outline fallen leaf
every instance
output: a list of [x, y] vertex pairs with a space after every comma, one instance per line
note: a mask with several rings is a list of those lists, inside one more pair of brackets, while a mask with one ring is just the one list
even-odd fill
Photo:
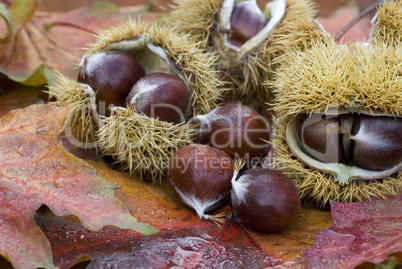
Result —
[[[357, 16], [359, 12], [357, 8], [349, 7], [343, 7], [334, 11], [330, 17], [323, 18], [319, 18], [318, 21], [324, 28], [327, 32], [335, 36], [345, 26]], [[371, 22], [372, 17], [366, 16], [349, 29], [339, 41], [340, 44], [343, 44], [347, 42], [353, 42], [366, 41], [370, 38]]]
[[48, 105], [34, 105], [24, 109], [11, 111], [0, 119], [0, 232], [2, 236], [0, 243], [0, 253], [12, 262], [15, 268], [34, 268], [39, 267], [54, 268], [50, 244], [34, 221], [34, 212], [43, 204], [49, 207], [56, 215], [63, 216], [74, 215], [78, 217], [84, 227], [90, 230], [97, 231], [108, 225], [114, 225], [123, 229], [132, 229], [145, 234], [155, 233], [155, 229], [149, 225], [137, 222], [129, 213], [127, 209], [114, 195], [116, 186], [103, 180], [96, 171], [87, 163], [71, 155], [63, 148], [59, 139], [59, 135], [63, 128], [65, 118], [69, 111], [68, 108], [59, 108]]
[[387, 201], [380, 198], [374, 197], [369, 201], [350, 203], [346, 203], [334, 202], [331, 207], [334, 225], [319, 232], [316, 237], [316, 242], [314, 246], [303, 253], [309, 260], [307, 268], [353, 268], [363, 262], [370, 262], [377, 263], [381, 262], [393, 253], [402, 252], [402, 195], [393, 197], [388, 197]]
[[188, 268], [236, 268], [240, 267], [249, 268], [259, 268], [283, 265], [288, 268], [303, 268], [307, 263], [307, 259], [302, 256], [301, 251], [313, 246], [315, 233], [320, 230], [333, 224], [329, 212], [315, 209], [310, 209], [300, 214], [300, 219], [289, 229], [279, 234], [267, 234], [251, 231], [239, 224], [230, 220], [231, 211], [228, 205], [211, 213], [213, 214], [224, 212], [228, 217], [225, 223], [220, 227], [204, 220], [200, 220], [195, 212], [184, 205], [166, 182], [159, 186], [140, 181], [137, 175], [117, 172], [108, 168], [105, 164], [89, 162], [105, 180], [122, 187], [114, 193], [127, 207], [138, 221], [150, 223], [161, 232], [151, 236], [144, 236], [128, 231], [122, 231], [108, 226], [99, 232], [90, 232], [76, 223], [59, 218], [46, 216], [38, 216], [37, 221], [39, 225], [51, 242], [55, 264], [62, 268], [68, 268], [75, 263], [76, 259], [84, 255], [89, 257], [91, 261], [87, 268], [170, 268], [174, 266], [180, 266]]
[[31, 86], [37, 86], [45, 84], [52, 84], [54, 80], [53, 72], [58, 71], [67, 76], [76, 76], [77, 72], [76, 68], [82, 57], [88, 44], [96, 40], [93, 34], [88, 33], [85, 29], [93, 33], [97, 30], [117, 24], [129, 17], [135, 18], [141, 14], [143, 19], [154, 20], [160, 15], [154, 14], [145, 14], [147, 6], [141, 6], [129, 8], [120, 8], [110, 3], [95, 3], [91, 6], [63, 13], [40, 12], [34, 13], [38, 0], [15, 0], [10, 10], [4, 4], [0, 4], [0, 17], [6, 21], [7, 30], [0, 32], [7, 32], [6, 36], [0, 40], [0, 71], [16, 82]]
[[21, 87], [3, 96], [0, 96], [0, 117], [6, 114], [10, 111], [14, 109], [18, 109], [23, 108], [40, 101], [40, 98], [37, 96], [42, 93], [43, 88], [35, 87], [21, 86]]

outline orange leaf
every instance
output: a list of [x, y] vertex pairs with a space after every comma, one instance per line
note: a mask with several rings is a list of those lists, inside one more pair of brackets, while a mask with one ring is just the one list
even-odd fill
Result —
[[146, 234], [151, 234], [155, 232], [154, 228], [146, 224], [138, 223], [120, 201], [113, 196], [116, 186], [103, 180], [93, 168], [85, 162], [69, 154], [62, 146], [58, 137], [63, 128], [65, 118], [69, 111], [68, 108], [59, 108], [48, 105], [34, 105], [24, 109], [11, 111], [0, 119], [0, 232], [3, 238], [0, 242], [0, 253], [8, 258], [16, 268], [33, 268], [40, 267], [53, 268], [52, 253], [49, 243], [34, 221], [34, 212], [44, 203], [57, 215], [63, 216], [76, 215], [87, 229], [97, 231], [108, 225], [113, 225], [125, 229], [133, 229]]
[[80, 255], [84, 254], [90, 257], [91, 261], [90, 268], [171, 268], [172, 266], [216, 268], [220, 266], [227, 268], [260, 268], [283, 265], [303, 268], [307, 263], [307, 259], [302, 256], [301, 252], [314, 245], [314, 237], [317, 231], [332, 224], [330, 212], [311, 209], [301, 213], [299, 220], [289, 229], [281, 233], [275, 234], [266, 234], [251, 231], [230, 219], [230, 209], [228, 205], [211, 213], [214, 214], [224, 212], [227, 216], [226, 222], [220, 227], [204, 220], [200, 220], [195, 212], [184, 205], [166, 182], [160, 186], [156, 186], [140, 181], [138, 176], [121, 173], [111, 170], [104, 164], [90, 162], [105, 180], [122, 187], [116, 191], [116, 195], [139, 221], [151, 223], [155, 228], [160, 229], [160, 233], [149, 236], [144, 236], [128, 231], [123, 231], [108, 227], [99, 232], [91, 232], [72, 222], [68, 222], [62, 219], [46, 216], [37, 217], [37, 221], [51, 242], [56, 265], [62, 268], [69, 268]]

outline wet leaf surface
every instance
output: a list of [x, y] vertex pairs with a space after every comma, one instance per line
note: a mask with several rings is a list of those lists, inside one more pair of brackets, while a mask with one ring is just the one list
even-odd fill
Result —
[[138, 223], [120, 201], [113, 196], [116, 186], [103, 180], [93, 168], [85, 162], [69, 154], [62, 146], [58, 138], [64, 124], [64, 120], [68, 112], [67, 108], [59, 108], [48, 105], [34, 105], [24, 109], [11, 111], [0, 119], [0, 232], [2, 236], [0, 243], [0, 253], [7, 256], [16, 268], [33, 268], [40, 267], [53, 268], [52, 254], [49, 242], [35, 223], [33, 217], [34, 213], [42, 204], [46, 204], [56, 215], [64, 216], [73, 215], [77, 216], [85, 227], [91, 230], [99, 230], [106, 225], [113, 225], [126, 229], [133, 229], [148, 234], [155, 232], [153, 228], [146, 224]]
[[69, 268], [80, 255], [84, 254], [90, 257], [91, 261], [88, 268], [169, 268], [173, 266], [208, 268], [216, 268], [220, 266], [224, 268], [260, 268], [281, 265], [303, 268], [308, 262], [300, 253], [314, 244], [314, 237], [317, 231], [332, 224], [330, 212], [311, 209], [301, 213], [299, 220], [290, 229], [278, 234], [265, 234], [251, 231], [239, 224], [230, 220], [231, 212], [228, 204], [212, 213], [226, 212], [227, 221], [220, 227], [197, 217], [196, 213], [184, 205], [166, 182], [159, 186], [153, 186], [148, 183], [139, 181], [137, 176], [117, 172], [110, 169], [104, 164], [89, 162], [107, 181], [122, 187], [114, 193], [139, 221], [150, 223], [156, 228], [160, 229], [160, 233], [150, 236], [144, 236], [128, 231], [118, 230], [112, 227], [107, 227], [99, 232], [90, 232], [78, 224], [54, 216], [42, 215], [37, 218], [37, 222], [48, 238], [51, 243], [56, 265], [62, 268]]
[[334, 225], [319, 232], [316, 237], [316, 242], [314, 246], [306, 251], [304, 254], [309, 260], [307, 268], [353, 268], [361, 263], [365, 262], [380, 263], [390, 255], [394, 253], [402, 252], [402, 195], [394, 197], [390, 197], [386, 200], [374, 197], [371, 202], [367, 201], [356, 203], [344, 203], [334, 202], [332, 205], [332, 214]]

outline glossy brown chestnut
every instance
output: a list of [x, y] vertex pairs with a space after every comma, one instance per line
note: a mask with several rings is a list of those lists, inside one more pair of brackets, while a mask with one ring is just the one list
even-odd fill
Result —
[[178, 123], [185, 120], [184, 114], [185, 114], [189, 101], [189, 92], [185, 83], [180, 79], [173, 75], [162, 73], [150, 73], [139, 80], [133, 87], [127, 97], [125, 104], [133, 105], [138, 113], [143, 113], [149, 117], [156, 118], [160, 120], [174, 123]]
[[402, 161], [402, 119], [389, 116], [375, 116], [359, 114], [354, 113], [329, 116], [314, 114], [310, 116], [303, 114], [298, 115], [295, 120], [295, 125], [296, 141], [303, 152], [317, 160], [328, 163], [340, 163], [354, 165], [363, 169], [375, 171], [380, 171], [392, 168], [399, 165]]
[[96, 100], [98, 107], [98, 113], [102, 115], [110, 115], [109, 105], [123, 106], [126, 98], [134, 84], [142, 77], [145, 75], [145, 70], [137, 60], [130, 54], [118, 51], [104, 51], [88, 56], [84, 56], [77, 80], [78, 82], [88, 84], [93, 89], [96, 94]]
[[212, 110], [209, 114], [196, 116], [195, 119], [200, 121], [201, 125], [200, 136], [200, 140], [202, 144], [208, 144], [213, 147], [223, 150], [228, 153], [233, 157], [247, 159], [249, 158], [260, 157], [265, 153], [269, 146], [266, 142], [269, 140], [269, 126], [267, 121], [253, 109], [247, 106], [238, 104], [229, 104]]
[[230, 38], [232, 42], [239, 45], [244, 43], [253, 37], [262, 30], [267, 23], [267, 19], [264, 14], [259, 8], [255, 1], [246, 1], [235, 4], [231, 15], [230, 22], [232, 34]]
[[182, 148], [173, 154], [169, 161], [168, 179], [171, 185], [180, 197], [184, 203], [195, 210], [200, 218], [210, 219], [204, 212], [212, 211], [228, 200], [231, 188], [231, 180], [234, 170], [234, 160], [225, 152], [205, 145], [197, 144], [192, 144]]
[[353, 131], [352, 142], [353, 162], [359, 167], [369, 170], [380, 171], [394, 167], [402, 162], [402, 119], [398, 118], [383, 116], [375, 116], [359, 115], [356, 120]]
[[256, 169], [254, 170], [248, 170], [244, 173], [236, 180], [232, 180], [233, 188], [231, 194], [231, 203], [232, 209], [242, 224], [251, 229], [258, 231], [270, 233], [274, 233], [282, 231], [291, 225], [298, 217], [301, 206], [301, 201], [298, 189], [289, 178], [279, 171], [267, 169]]
[[319, 114], [312, 114], [310, 117], [305, 114], [299, 114], [296, 118], [296, 138], [299, 145], [303, 151], [311, 157], [326, 163], [345, 163], [345, 155], [342, 146], [342, 138], [340, 129], [338, 116], [327, 116]]

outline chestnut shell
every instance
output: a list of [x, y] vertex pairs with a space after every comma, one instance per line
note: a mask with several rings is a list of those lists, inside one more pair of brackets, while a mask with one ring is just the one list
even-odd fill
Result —
[[296, 118], [296, 124], [297, 142], [302, 150], [311, 157], [326, 163], [345, 163], [345, 154], [341, 143], [342, 139], [338, 117], [315, 114], [308, 116], [305, 114], [299, 114]]
[[174, 123], [178, 123], [185, 120], [184, 114], [186, 112], [190, 97], [188, 89], [186, 85], [182, 80], [175, 76], [170, 74], [155, 72], [147, 75], [138, 80], [131, 90], [125, 102], [125, 105], [130, 104], [134, 105], [138, 113], [143, 113], [149, 117], [156, 118], [160, 120]]
[[78, 82], [87, 84], [93, 89], [96, 94], [96, 102], [98, 106], [98, 113], [102, 115], [110, 115], [109, 105], [123, 106], [127, 96], [135, 83], [146, 74], [144, 69], [140, 63], [131, 55], [127, 53], [119, 51], [103, 51], [88, 56], [84, 56], [84, 65], [80, 69], [77, 80]]
[[231, 30], [232, 30], [231, 41], [235, 43], [242, 44], [252, 38], [264, 28], [268, 21], [263, 12], [262, 12], [254, 1], [244, 1], [234, 5], [230, 20]]
[[247, 171], [243, 174], [234, 182], [231, 194], [231, 205], [233, 210], [239, 219], [239, 221], [249, 228], [258, 231], [270, 233], [274, 233], [282, 231], [291, 225], [298, 217], [301, 206], [301, 201], [299, 192], [292, 181], [280, 171], [268, 169], [256, 169]]
[[230, 154], [231, 156], [245, 159], [249, 158], [260, 157], [265, 153], [269, 146], [265, 141], [269, 141], [269, 129], [267, 121], [257, 112], [253, 109], [247, 106], [238, 104], [229, 104], [212, 110], [208, 115], [203, 115], [198, 117], [201, 123], [200, 142], [203, 144], [207, 144], [219, 149], [221, 149]]
[[207, 212], [213, 210], [229, 199], [230, 190], [232, 189], [231, 180], [234, 169], [234, 161], [231, 156], [223, 151], [205, 145], [197, 144], [190, 144], [174, 153], [170, 159], [168, 173], [167, 177], [171, 185], [181, 198], [184, 203], [190, 207], [195, 209], [200, 218]]
[[369, 170], [379, 171], [391, 168], [401, 163], [402, 161], [402, 118], [386, 117], [373, 117], [365, 115], [360, 115], [357, 119], [353, 131], [352, 141], [353, 161], [358, 167]]

